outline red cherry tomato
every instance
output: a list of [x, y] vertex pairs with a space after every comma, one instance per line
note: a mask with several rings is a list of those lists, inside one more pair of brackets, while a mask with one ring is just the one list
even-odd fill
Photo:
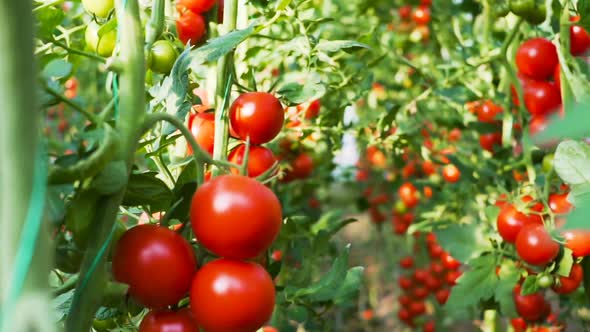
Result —
[[565, 239], [565, 247], [572, 250], [574, 258], [584, 257], [590, 255], [590, 231], [583, 229], [576, 229], [574, 230], [569, 230], [564, 232], [563, 236]]
[[405, 269], [408, 269], [414, 266], [414, 261], [413, 257], [409, 256], [406, 256], [400, 260], [400, 266]]
[[415, 287], [412, 291], [412, 295], [414, 298], [415, 299], [424, 299], [428, 296], [430, 292], [429, 289], [424, 286], [417, 286], [419, 287]]
[[413, 21], [417, 24], [421, 25], [425, 25], [429, 23], [431, 19], [430, 8], [429, 8], [425, 6], [419, 6], [413, 11], [412, 16]]
[[407, 309], [402, 309], [404, 308], [400, 309], [398, 313], [398, 317], [400, 320], [401, 321], [406, 323], [407, 324], [413, 324], [412, 319], [413, 321], [413, 318], [409, 310]]
[[405, 276], [400, 276], [399, 280], [398, 281], [400, 288], [406, 290], [410, 289], [413, 285], [413, 280]]
[[449, 183], [455, 183], [459, 181], [461, 174], [459, 170], [456, 166], [455, 166], [451, 164], [444, 166], [442, 173], [444, 180]]
[[410, 303], [410, 305], [409, 310], [412, 315], [417, 316], [422, 314], [425, 313], [426, 309], [425, 303], [422, 301], [417, 301], [419, 302], [414, 302]]
[[511, 324], [515, 332], [526, 332], [527, 326], [527, 324], [524, 318], [520, 317], [519, 317], [511, 320]]
[[196, 260], [192, 249], [188, 242], [180, 235], [166, 228], [148, 224], [144, 224], [132, 228], [124, 233], [116, 245], [113, 256], [112, 268], [115, 280], [129, 285], [129, 294], [139, 302], [144, 305], [151, 308], [161, 308], [175, 304], [188, 292], [192, 277], [196, 269]]
[[543, 318], [543, 310], [540, 310], [545, 307], [547, 303], [545, 299], [541, 293], [535, 293], [528, 295], [521, 295], [521, 286], [517, 285], [514, 290], [513, 295], [514, 300], [517, 312], [520, 316], [526, 320], [534, 322]]
[[[250, 149], [248, 157], [248, 164], [247, 168], [248, 176], [252, 177], [256, 177], [264, 173], [272, 167], [276, 163], [276, 158], [271, 150], [262, 146], [250, 146]], [[228, 159], [231, 162], [239, 165], [243, 165], [246, 148], [246, 144], [241, 144], [230, 152]], [[232, 174], [239, 174], [239, 169], [232, 169]]]
[[527, 263], [532, 265], [543, 266], [548, 264], [556, 258], [559, 252], [559, 244], [553, 240], [543, 225], [527, 225], [518, 233], [515, 244], [518, 255]]
[[425, 332], [435, 332], [436, 330], [436, 324], [434, 320], [431, 320], [423, 324], [422, 331]]
[[483, 103], [477, 110], [478, 120], [482, 122], [488, 123], [492, 123], [496, 122], [496, 118], [498, 114], [502, 113], [503, 111], [502, 107], [496, 104], [489, 100]]
[[185, 11], [176, 21], [176, 25], [177, 29], [178, 37], [182, 43], [186, 45], [190, 41], [191, 45], [194, 45], [202, 39], [206, 32], [206, 24], [205, 20], [201, 15], [193, 13], [192, 11]]
[[415, 186], [411, 183], [408, 182], [403, 184], [399, 187], [398, 192], [399, 198], [403, 201], [406, 206], [406, 207], [411, 208], [415, 207], [418, 203], [419, 199], [417, 194], [417, 190]]
[[398, 9], [398, 13], [401, 19], [403, 20], [407, 20], [411, 17], [412, 13], [412, 7], [409, 5], [404, 5]]
[[269, 274], [259, 264], [223, 258], [211, 262], [203, 266], [196, 274], [193, 279], [190, 297], [192, 310], [196, 320], [205, 331], [217, 331], [250, 332], [255, 331], [264, 325], [271, 317], [275, 302], [275, 290], [273, 282]]
[[412, 301], [410, 297], [411, 296], [405, 295], [400, 295], [398, 299], [398, 302], [404, 307], [408, 306], [411, 302]]
[[524, 92], [524, 97], [525, 105], [530, 114], [534, 116], [542, 116], [550, 114], [559, 110], [561, 103], [561, 95], [559, 89], [553, 82], [535, 81], [529, 81]]
[[554, 286], [553, 289], [556, 293], [561, 294], [569, 294], [575, 292], [581, 284], [583, 280], [583, 267], [579, 264], [573, 264], [572, 268], [568, 277], [564, 277], [560, 276], [559, 279], [559, 286]]
[[240, 139], [245, 141], [249, 136], [251, 144], [262, 144], [270, 141], [279, 134], [282, 128], [284, 120], [284, 113], [283, 108], [279, 100], [271, 94], [263, 92], [251, 92], [240, 95], [231, 106], [229, 115], [230, 117], [231, 126], [234, 130]]
[[435, 297], [437, 301], [440, 305], [444, 305], [448, 299], [450, 292], [448, 289], [440, 289], [442, 290], [438, 290], [435, 294]]
[[582, 55], [587, 52], [590, 47], [590, 35], [583, 27], [576, 25], [570, 26], [570, 50], [571, 54], [577, 56]]
[[303, 112], [304, 114], [304, 118], [309, 120], [314, 118], [318, 116], [321, 106], [321, 101], [318, 99], [313, 100], [313, 101], [301, 104], [296, 107], [298, 112]]
[[427, 270], [419, 269], [414, 270], [413, 279], [417, 282], [421, 284], [424, 284], [427, 279], [429, 275], [428, 271]]
[[441, 256], [441, 260], [444, 267], [449, 270], [456, 270], [461, 266], [461, 262], [460, 262], [447, 253], [445, 253]]
[[568, 193], [559, 194], [555, 193], [550, 195], [548, 200], [549, 206], [552, 211], [557, 214], [566, 214], [570, 212], [573, 207], [571, 203], [567, 200], [568, 194]]
[[545, 130], [548, 125], [548, 121], [546, 117], [544, 116], [533, 116], [530, 121], [529, 124], [529, 134], [532, 136], [536, 135], [541, 132]]
[[276, 196], [271, 190], [255, 180], [244, 176], [236, 175], [225, 175], [213, 179], [199, 187], [192, 199], [190, 216], [192, 228], [198, 241], [207, 249], [220, 256], [229, 258], [244, 259], [256, 257], [269, 247], [278, 235], [282, 222], [282, 214], [280, 202]]
[[506, 203], [502, 208], [497, 218], [497, 225], [498, 231], [501, 236], [506, 242], [513, 243], [515, 242], [519, 233], [525, 225], [530, 224], [542, 225], [542, 220], [540, 216], [536, 214], [530, 214], [528, 215], [517, 210], [517, 209], [514, 205]]
[[285, 176], [283, 180], [288, 182], [297, 179], [304, 179], [310, 177], [313, 172], [314, 167], [314, 163], [312, 158], [306, 153], [301, 153], [291, 162], [290, 167], [291, 169], [287, 170]]
[[497, 132], [495, 133], [491, 133], [481, 134], [479, 137], [479, 142], [481, 147], [487, 151], [492, 152], [494, 152], [495, 147], [497, 146], [501, 146], [502, 142], [502, 134], [501, 132]]
[[143, 319], [139, 328], [139, 332], [164, 332], [168, 331], [181, 332], [197, 332], [199, 328], [189, 308], [178, 310], [177, 312], [168, 310], [154, 310], [149, 312]]
[[430, 291], [435, 292], [441, 288], [442, 286], [442, 280], [434, 276], [430, 275], [429, 275], [426, 280], [425, 283], [426, 286]]
[[[189, 128], [192, 134], [196, 141], [202, 149], [206, 151], [212, 156], [214, 149], [215, 123], [215, 115], [212, 113], [199, 113], [197, 114], [191, 114], [189, 118]], [[192, 148], [188, 144], [188, 152], [192, 154]]]
[[193, 12], [196, 14], [201, 14], [206, 12], [213, 8], [217, 0], [178, 0], [176, 7], [179, 13], [183, 13], [188, 10]]
[[549, 40], [542, 38], [532, 38], [521, 44], [516, 53], [516, 64], [520, 72], [533, 79], [538, 80], [543, 80], [551, 76], [555, 67], [558, 63], [558, 58], [556, 48]]

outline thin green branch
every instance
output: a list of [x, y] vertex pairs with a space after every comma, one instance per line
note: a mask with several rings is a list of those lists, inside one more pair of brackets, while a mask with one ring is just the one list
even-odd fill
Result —
[[80, 50], [74, 49], [70, 47], [65, 44], [54, 39], [50, 41], [50, 42], [56, 46], [62, 48], [71, 54], [74, 54], [86, 57], [94, 60], [104, 64], [105, 63], [107, 62], [106, 58], [102, 57], [98, 55]]
[[51, 95], [56, 98], [61, 102], [69, 106], [86, 117], [92, 124], [97, 122], [96, 116], [92, 113], [88, 111], [81, 106], [74, 102], [70, 99], [64, 96], [54, 89], [48, 85], [44, 84], [44, 90]]

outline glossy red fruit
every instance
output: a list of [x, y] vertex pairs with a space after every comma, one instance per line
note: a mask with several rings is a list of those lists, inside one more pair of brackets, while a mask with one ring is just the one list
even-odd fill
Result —
[[570, 50], [571, 54], [577, 56], [582, 55], [587, 52], [590, 47], [590, 35], [583, 27], [576, 25], [572, 25], [570, 28]]
[[558, 63], [558, 58], [556, 48], [549, 40], [542, 38], [532, 38], [521, 44], [516, 53], [516, 64], [520, 72], [533, 79], [538, 80], [543, 80], [551, 76], [555, 67]]
[[410, 296], [404, 294], [399, 296], [398, 299], [399, 304], [403, 306], [404, 307], [408, 306], [412, 301], [410, 297]]
[[434, 320], [431, 320], [423, 324], [422, 331], [425, 332], [435, 332], [436, 330], [436, 324]]
[[460, 271], [449, 271], [446, 276], [446, 281], [448, 285], [453, 286], [457, 283], [457, 281], [462, 274], [462, 272]]
[[489, 100], [483, 103], [477, 110], [478, 120], [482, 122], [489, 123], [495, 123], [497, 120], [497, 115], [503, 112], [502, 107], [496, 104]]
[[303, 113], [305, 119], [310, 120], [318, 116], [321, 106], [321, 102], [319, 99], [315, 99], [315, 100], [298, 105], [297, 106], [297, 111]]
[[416, 269], [413, 276], [414, 280], [419, 283], [424, 284], [427, 279], [429, 275], [428, 271], [426, 270], [420, 269]]
[[[197, 114], [192, 114], [189, 118], [189, 128], [192, 134], [196, 141], [202, 149], [206, 151], [212, 156], [214, 149], [215, 123], [215, 117], [213, 113], [199, 113]], [[192, 148], [188, 144], [188, 149], [189, 153], [192, 153]]]
[[406, 256], [400, 260], [400, 266], [405, 269], [408, 269], [414, 266], [414, 261], [413, 257], [409, 256]]
[[479, 142], [481, 147], [485, 150], [490, 152], [494, 152], [495, 148], [501, 146], [502, 142], [502, 134], [501, 132], [497, 132], [495, 133], [491, 133], [481, 134], [479, 137]]
[[245, 259], [256, 257], [269, 247], [278, 235], [282, 222], [282, 212], [280, 202], [276, 196], [270, 189], [253, 179], [238, 175], [226, 175], [217, 177], [199, 187], [192, 199], [190, 215], [192, 228], [200, 244], [217, 255], [228, 258]]
[[412, 324], [413, 317], [408, 309], [400, 309], [398, 313], [398, 317], [400, 320], [401, 321], [406, 323], [407, 324]]
[[442, 174], [445, 181], [449, 183], [454, 183], [458, 182], [461, 176], [460, 170], [454, 165], [450, 164], [449, 165], [445, 165], [442, 170]]
[[590, 255], [590, 230], [579, 229], [565, 231], [562, 235], [565, 239], [565, 247], [572, 250], [574, 258], [584, 257]]
[[410, 289], [413, 285], [413, 280], [408, 277], [404, 276], [400, 276], [398, 281], [399, 287], [405, 290], [406, 290]]
[[527, 326], [527, 324], [524, 318], [520, 317], [519, 317], [511, 320], [511, 325], [515, 331], [516, 332], [526, 332]]
[[558, 87], [553, 82], [537, 81], [530, 81], [527, 86], [524, 92], [524, 99], [526, 108], [532, 116], [543, 116], [559, 111], [561, 103], [561, 95]]
[[[262, 146], [250, 146], [248, 157], [248, 161], [247, 172], [249, 177], [256, 177], [263, 174], [273, 166], [277, 160], [271, 150]], [[234, 164], [243, 165], [246, 148], [246, 144], [241, 144], [232, 150], [227, 159]], [[234, 168], [230, 171], [234, 174], [239, 174], [240, 170]]]
[[412, 208], [416, 206], [418, 204], [419, 200], [416, 187], [411, 183], [408, 182], [401, 185], [398, 190], [398, 195], [399, 197], [408, 208]]
[[409, 5], [403, 5], [405, 6], [401, 6], [398, 10], [398, 13], [401, 19], [403, 20], [407, 20], [411, 17], [412, 13], [412, 7]]
[[414, 10], [412, 14], [412, 18], [415, 23], [419, 25], [424, 25], [428, 24], [431, 20], [431, 17], [430, 8], [429, 8], [425, 6], [419, 6]]
[[264, 268], [257, 264], [248, 262], [222, 258], [211, 262], [202, 267], [196, 274], [193, 279], [190, 297], [192, 310], [196, 320], [205, 331], [217, 331], [250, 332], [255, 331], [264, 325], [271, 317], [275, 302], [275, 288], [271, 278]]
[[200, 15], [194, 13], [190, 11], [185, 11], [176, 21], [176, 25], [178, 37], [182, 43], [186, 45], [190, 41], [191, 45], [195, 45], [205, 36], [206, 32], [206, 23], [204, 18]]
[[513, 243], [515, 242], [519, 233], [526, 224], [533, 224], [542, 225], [542, 220], [540, 216], [536, 214], [526, 214], [519, 211], [514, 205], [506, 203], [502, 208], [497, 218], [497, 225], [498, 231], [501, 236], [506, 242]]
[[572, 293], [579, 288], [583, 280], [583, 267], [579, 264], [573, 264], [572, 268], [568, 277], [564, 277], [560, 276], [559, 279], [559, 286], [554, 286], [553, 289], [556, 293], [561, 294], [568, 294]]
[[284, 113], [283, 108], [279, 100], [271, 94], [263, 92], [252, 92], [242, 94], [235, 100], [230, 109], [229, 116], [232, 127], [240, 139], [245, 141], [250, 136], [250, 143], [256, 145], [265, 143], [270, 141], [278, 135], [282, 128], [284, 120]]
[[435, 276], [429, 275], [426, 280], [425, 283], [426, 287], [431, 291], [434, 292], [440, 289], [442, 286], [443, 281], [439, 278]]
[[416, 299], [424, 299], [428, 296], [430, 292], [429, 289], [424, 286], [418, 286], [413, 289], [411, 293], [415, 300]]
[[187, 10], [191, 11], [197, 14], [201, 14], [206, 12], [213, 8], [216, 3], [216, 0], [179, 0], [176, 5], [178, 12], [182, 13]]
[[567, 200], [568, 194], [569, 193], [565, 193], [559, 194], [555, 193], [549, 195], [549, 199], [548, 200], [549, 206], [552, 211], [557, 214], [565, 214], [569, 213], [572, 209], [573, 207], [571, 203]]
[[514, 290], [513, 297], [515, 304], [516, 309], [519, 315], [526, 320], [533, 322], [538, 320], [542, 318], [544, 313], [542, 309], [546, 306], [547, 303], [543, 295], [539, 292], [528, 295], [521, 295], [521, 286], [517, 285]]
[[198, 332], [199, 328], [189, 308], [185, 308], [178, 311], [164, 310], [152, 310], [144, 317], [139, 327], [139, 332], [165, 332], [169, 331], [174, 332]]
[[290, 164], [291, 169], [287, 170], [285, 176], [284, 181], [291, 181], [297, 179], [305, 179], [311, 176], [314, 168], [314, 164], [313, 160], [309, 154], [303, 152], [298, 155]]
[[435, 297], [437, 301], [440, 305], [444, 305], [447, 301], [450, 294], [450, 291], [447, 289], [440, 289], [435, 293]]
[[424, 302], [420, 301], [418, 302], [414, 302], [410, 303], [409, 309], [410, 313], [414, 316], [417, 316], [422, 314], [426, 312], [426, 307]]
[[129, 294], [140, 303], [150, 308], [161, 308], [175, 304], [187, 294], [192, 278], [197, 266], [196, 260], [191, 246], [183, 237], [169, 229], [149, 224], [144, 224], [132, 228], [125, 232], [117, 243], [113, 255], [112, 269], [115, 280], [129, 285]]
[[446, 253], [441, 256], [441, 260], [444, 267], [449, 270], [456, 270], [461, 266], [461, 262], [460, 262], [447, 253]]
[[547, 127], [549, 123], [546, 117], [544, 116], [533, 116], [530, 121], [529, 124], [529, 134], [532, 136], [536, 135], [539, 133], [543, 132]]
[[527, 225], [519, 232], [515, 242], [517, 252], [520, 258], [529, 264], [533, 265], [542, 266], [546, 265], [553, 261], [557, 256], [559, 252], [559, 244], [553, 240], [543, 225]]

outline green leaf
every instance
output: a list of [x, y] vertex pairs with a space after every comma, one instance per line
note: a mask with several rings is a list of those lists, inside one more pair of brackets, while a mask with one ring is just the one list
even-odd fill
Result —
[[529, 295], [537, 292], [538, 290], [537, 280], [537, 276], [531, 274], [526, 278], [522, 285], [521, 294], [524, 295]]
[[72, 302], [74, 295], [75, 290], [73, 289], [54, 298], [51, 302], [51, 306], [53, 307], [53, 311], [57, 316], [56, 321], [61, 321], [66, 318], [69, 312]]
[[364, 268], [359, 266], [351, 268], [347, 273], [343, 283], [339, 289], [338, 289], [333, 298], [333, 301], [336, 305], [345, 303], [351, 300], [357, 293], [361, 285], [363, 278]]
[[277, 91], [280, 96], [288, 101], [289, 106], [296, 105], [306, 102], [310, 100], [317, 99], [321, 98], [326, 92], [326, 86], [318, 80], [316, 81], [309, 81], [304, 85], [297, 83], [288, 83], [284, 85]]
[[306, 322], [309, 316], [308, 311], [305, 307], [297, 305], [292, 305], [288, 307], [287, 312], [288, 318], [294, 320], [298, 322]]
[[112, 194], [122, 189], [125, 185], [127, 181], [127, 169], [126, 165], [124, 161], [114, 161], [107, 164], [106, 168], [92, 181], [92, 187], [101, 194], [106, 195]]
[[554, 115], [549, 122], [548, 127], [538, 134], [532, 137], [533, 141], [538, 144], [550, 141], [556, 139], [561, 139], [566, 138], [575, 139], [587, 137], [590, 133], [590, 129], [587, 124], [590, 122], [589, 102], [577, 104], [570, 109], [566, 110], [565, 114], [562, 119], [561, 115]]
[[123, 205], [130, 206], [142, 206], [149, 205], [152, 212], [158, 211], [162, 211], [168, 208], [172, 202], [173, 196], [172, 192], [163, 181], [157, 178], [155, 173], [132, 174], [129, 180], [123, 201]]
[[37, 29], [37, 33], [39, 37], [47, 39], [51, 38], [57, 26], [61, 23], [65, 16], [65, 12], [53, 6], [48, 6], [36, 11], [35, 10], [36, 17]]
[[331, 53], [336, 52], [341, 50], [358, 49], [363, 48], [370, 49], [370, 46], [353, 40], [331, 40], [327, 41], [323, 40], [316, 45], [315, 49], [322, 52]]
[[318, 235], [322, 231], [326, 232], [329, 234], [333, 234], [339, 231], [343, 227], [351, 223], [356, 221], [356, 219], [349, 218], [347, 219], [342, 219], [342, 211], [332, 210], [325, 214], [311, 227], [311, 231], [314, 235]]
[[62, 59], [55, 59], [48, 63], [43, 69], [42, 75], [48, 79], [59, 79], [65, 77], [70, 77], [72, 70], [72, 64]]
[[479, 253], [478, 239], [479, 229], [474, 225], [470, 224], [464, 225], [453, 224], [443, 229], [438, 229], [434, 231], [440, 245], [456, 259], [462, 262], [466, 262]]
[[554, 169], [563, 181], [572, 185], [590, 183], [590, 146], [586, 143], [569, 140], [559, 144], [555, 153], [554, 164]]
[[[164, 89], [164, 91], [160, 91], [158, 95], [165, 96], [165, 108], [168, 113], [173, 114], [183, 122], [192, 105], [191, 101], [187, 99], [189, 87], [189, 71], [188, 67], [190, 63], [190, 49], [186, 48], [179, 56], [173, 66], [170, 76], [165, 79], [160, 89]], [[167, 122], [163, 125], [162, 136], [167, 136], [176, 131], [176, 127]]]
[[586, 183], [578, 185], [570, 185], [570, 192], [567, 198], [568, 201], [575, 206], [581, 206], [585, 204], [590, 204], [590, 183]]
[[254, 33], [256, 25], [254, 24], [245, 29], [233, 31], [220, 37], [208, 41], [206, 45], [200, 47], [192, 51], [190, 57], [190, 65], [192, 69], [205, 63], [215, 61], [229, 52]]
[[513, 265], [507, 269], [507, 267], [503, 265], [501, 269], [500, 278], [496, 286], [494, 297], [497, 303], [499, 304], [500, 310], [504, 316], [512, 317], [516, 316], [516, 310], [513, 297], [513, 290], [516, 284], [520, 278], [520, 274], [518, 270]]
[[471, 269], [464, 272], [462, 276], [457, 280], [457, 285], [452, 288], [451, 293], [445, 307], [448, 311], [458, 311], [463, 310], [477, 306], [480, 302], [488, 300], [494, 296], [499, 280], [495, 272], [495, 262], [493, 256], [488, 255], [479, 257], [469, 262]]
[[590, 224], [588, 221], [588, 217], [590, 214], [590, 204], [586, 203], [581, 205], [577, 205], [575, 209], [567, 215], [567, 223], [563, 227], [564, 230], [573, 229], [590, 229]]
[[95, 316], [95, 319], [100, 320], [105, 320], [118, 317], [122, 314], [117, 308], [100, 307], [97, 312]]
[[558, 266], [557, 270], [555, 271], [558, 275], [566, 277], [569, 277], [571, 270], [572, 267], [574, 263], [572, 252], [570, 249], [564, 247], [563, 250], [563, 255], [557, 266]]
[[276, 10], [278, 11], [286, 9], [292, 1], [293, 0], [281, 0], [277, 5]]

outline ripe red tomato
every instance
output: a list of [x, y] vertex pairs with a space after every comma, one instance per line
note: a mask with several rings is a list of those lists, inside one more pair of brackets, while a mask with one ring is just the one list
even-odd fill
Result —
[[191, 45], [194, 45], [200, 41], [206, 33], [206, 24], [205, 20], [202, 16], [191, 11], [185, 11], [176, 21], [176, 26], [179, 40], [186, 45], [190, 41]]
[[502, 142], [502, 134], [501, 132], [497, 132], [495, 133], [491, 133], [481, 134], [479, 137], [479, 142], [481, 147], [485, 150], [490, 152], [494, 152], [495, 146], [501, 146]]
[[553, 77], [554, 82], [558, 90], [562, 89], [561, 88], [561, 71], [559, 63], [555, 68], [554, 72]]
[[425, 284], [428, 289], [433, 292], [435, 292], [441, 288], [442, 287], [442, 283], [443, 281], [435, 276], [431, 275], [428, 275], [427, 280], [426, 278]]
[[425, 323], [424, 323], [422, 331], [425, 332], [435, 332], [436, 330], [436, 324], [434, 320], [431, 320]]
[[533, 265], [543, 266], [548, 264], [556, 258], [559, 252], [559, 244], [553, 240], [543, 225], [535, 225], [527, 225], [518, 233], [515, 244], [518, 255], [527, 263]]
[[190, 244], [180, 235], [166, 228], [148, 224], [144, 224], [132, 228], [125, 232], [116, 245], [113, 256], [112, 269], [115, 280], [129, 285], [129, 294], [139, 302], [144, 305], [151, 308], [161, 308], [175, 304], [188, 292], [192, 278], [197, 266], [196, 260]]
[[544, 131], [548, 124], [548, 119], [544, 116], [533, 116], [530, 121], [529, 124], [529, 133], [532, 137], [533, 136], [543, 131]]
[[515, 331], [516, 332], [525, 332], [527, 328], [527, 324], [523, 317], [519, 317], [511, 320], [511, 325]]
[[231, 126], [234, 130], [240, 139], [245, 141], [249, 136], [251, 144], [262, 144], [270, 141], [279, 134], [282, 128], [284, 120], [284, 113], [283, 108], [279, 100], [271, 94], [263, 92], [251, 92], [240, 95], [231, 106], [229, 115], [230, 117]]
[[569, 230], [564, 232], [563, 236], [565, 239], [565, 247], [572, 250], [574, 258], [584, 257], [590, 255], [590, 231], [583, 229], [576, 229], [574, 230]]
[[445, 272], [445, 268], [441, 263], [434, 261], [432, 261], [430, 265], [430, 273], [436, 275], [441, 275]]
[[400, 276], [398, 281], [400, 288], [406, 290], [410, 289], [413, 285], [413, 280], [408, 277], [404, 276]]
[[398, 313], [398, 317], [400, 320], [401, 321], [406, 323], [407, 324], [413, 324], [412, 319], [413, 321], [413, 317], [408, 309], [401, 308]]
[[447, 301], [450, 294], [450, 291], [447, 289], [440, 289], [435, 293], [435, 297], [437, 301], [440, 305], [444, 305]]
[[271, 317], [275, 302], [275, 290], [273, 282], [270, 276], [264, 268], [257, 264], [243, 261], [221, 258], [204, 265], [194, 276], [190, 295], [191, 307], [196, 320], [205, 331], [219, 331], [248, 332], [255, 331], [264, 325]]
[[139, 328], [139, 332], [163, 332], [167, 331], [182, 332], [195, 332], [199, 330], [199, 328], [189, 308], [185, 308], [178, 311], [164, 310], [151, 310], [143, 319]]
[[314, 167], [314, 163], [312, 158], [308, 154], [303, 152], [298, 155], [290, 164], [291, 169], [287, 170], [285, 176], [283, 180], [287, 182], [297, 179], [304, 179], [310, 177], [313, 172]]
[[583, 280], [583, 267], [579, 264], [573, 264], [572, 268], [568, 277], [564, 277], [560, 276], [559, 279], [559, 286], [554, 286], [553, 289], [556, 293], [561, 294], [569, 294], [575, 291], [581, 284]]
[[398, 13], [401, 19], [403, 20], [407, 20], [411, 17], [412, 13], [412, 7], [409, 5], [403, 5], [405, 6], [401, 6], [398, 10]]
[[442, 170], [442, 175], [446, 182], [451, 183], [455, 183], [459, 181], [461, 174], [459, 170], [456, 166], [455, 166], [451, 164], [444, 166]]
[[590, 47], [590, 35], [583, 27], [576, 25], [570, 26], [570, 50], [571, 54], [577, 56], [582, 55], [587, 52]]
[[415, 287], [412, 291], [412, 296], [416, 299], [421, 300], [419, 299], [424, 299], [428, 296], [430, 292], [429, 289], [424, 286], [417, 286], [419, 287]]
[[556, 48], [549, 40], [542, 38], [532, 38], [521, 44], [516, 53], [516, 64], [519, 71], [527, 76], [536, 80], [543, 80], [551, 76], [555, 67], [558, 63], [558, 58]]
[[[247, 168], [248, 176], [252, 177], [256, 177], [262, 174], [271, 168], [276, 163], [276, 158], [271, 150], [262, 146], [250, 146], [250, 149], [248, 157], [248, 164]], [[243, 165], [246, 149], [246, 144], [241, 144], [229, 153], [228, 160], [234, 164]], [[239, 174], [239, 169], [232, 169], [232, 174]]]
[[419, 198], [417, 194], [417, 190], [416, 188], [412, 183], [406, 182], [399, 187], [398, 192], [399, 197], [404, 203], [408, 208], [412, 208], [416, 206], [418, 204]]
[[321, 106], [321, 102], [318, 98], [314, 100], [296, 106], [298, 112], [303, 112], [304, 114], [304, 118], [308, 120], [312, 119], [318, 116]]
[[486, 100], [477, 110], [477, 116], [479, 121], [487, 123], [492, 123], [496, 122], [496, 116], [504, 111], [503, 110], [502, 107], [496, 104], [489, 100]]
[[549, 206], [552, 211], [557, 214], [565, 214], [570, 212], [573, 207], [571, 203], [567, 200], [568, 194], [569, 193], [565, 193], [559, 194], [555, 193], [549, 195], [549, 199], [548, 200]]
[[417, 316], [422, 314], [425, 313], [426, 309], [426, 307], [423, 301], [418, 301], [410, 303], [410, 305], [409, 310], [412, 315]]
[[213, 179], [199, 187], [192, 199], [190, 215], [192, 228], [198, 241], [206, 248], [217, 255], [229, 258], [244, 259], [256, 257], [269, 247], [278, 235], [282, 222], [282, 212], [279, 200], [271, 190], [255, 180], [244, 176], [236, 175], [225, 175]]
[[405, 295], [400, 295], [398, 298], [398, 302], [404, 307], [408, 306], [411, 302], [412, 301], [410, 297], [411, 296]]
[[416, 269], [414, 272], [413, 277], [415, 281], [421, 284], [425, 283], [429, 275], [428, 271], [426, 270], [420, 269]]
[[527, 295], [521, 295], [521, 286], [517, 285], [514, 289], [513, 296], [517, 312], [520, 316], [526, 320], [531, 321], [536, 321], [542, 319], [544, 312], [540, 309], [545, 307], [547, 303], [545, 299], [542, 294], [538, 292], [533, 294]]
[[406, 256], [400, 260], [400, 266], [405, 269], [408, 269], [414, 266], [414, 261], [413, 257], [409, 256]]
[[431, 20], [431, 15], [430, 10], [431, 9], [426, 6], [419, 6], [414, 10], [412, 14], [412, 18], [415, 23], [419, 25], [424, 25], [428, 24]]
[[191, 11], [196, 14], [201, 14], [206, 12], [213, 8], [217, 0], [179, 0], [176, 5], [178, 12], [182, 14], [186, 11]]
[[441, 260], [444, 267], [449, 270], [457, 270], [461, 265], [461, 263], [449, 254], [445, 253], [441, 256]]
[[[202, 149], [206, 151], [212, 156], [214, 149], [215, 123], [215, 115], [212, 113], [199, 113], [197, 114], [191, 114], [189, 117], [189, 128], [192, 134], [196, 141]], [[188, 144], [188, 152], [192, 154], [192, 148]]]
[[529, 81], [524, 92], [524, 97], [525, 105], [530, 114], [534, 116], [541, 116], [550, 114], [559, 110], [561, 103], [561, 95], [559, 89], [553, 82], [537, 81]]
[[497, 218], [497, 225], [498, 231], [501, 236], [506, 242], [513, 243], [515, 242], [519, 233], [525, 225], [530, 224], [542, 225], [542, 220], [540, 216], [536, 214], [530, 214], [528, 215], [517, 210], [517, 209], [514, 205], [506, 203], [502, 208]]

